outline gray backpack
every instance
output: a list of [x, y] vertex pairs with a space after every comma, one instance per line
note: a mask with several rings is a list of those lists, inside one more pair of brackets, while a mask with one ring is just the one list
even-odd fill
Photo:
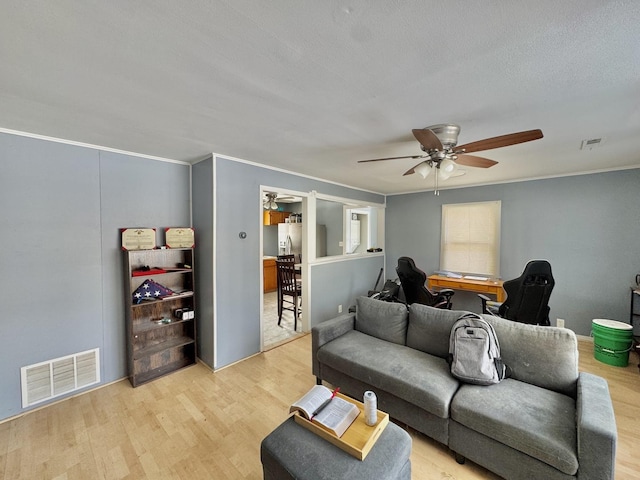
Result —
[[475, 313], [467, 313], [459, 318], [454, 324], [450, 333], [449, 354], [449, 361], [452, 375], [462, 381], [468, 383], [480, 385], [489, 385], [498, 383], [507, 376], [507, 368], [501, 360], [499, 343], [492, 325]]

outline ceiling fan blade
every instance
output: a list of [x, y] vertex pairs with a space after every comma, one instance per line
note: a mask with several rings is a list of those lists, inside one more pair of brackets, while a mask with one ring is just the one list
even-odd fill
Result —
[[482, 157], [470, 155], [461, 154], [457, 156], [455, 162], [460, 165], [482, 168], [488, 168], [498, 163], [497, 161], [492, 160]]
[[426, 155], [415, 155], [413, 156], [408, 156], [392, 157], [375, 159], [365, 160], [358, 161], [357, 163], [363, 163], [380, 161], [393, 160], [398, 159], [411, 158], [415, 159], [416, 158], [422, 158], [429, 157]]
[[413, 129], [412, 132], [415, 137], [426, 150], [442, 150], [442, 144], [439, 139], [432, 130], [426, 129]]
[[494, 137], [455, 147], [455, 152], [461, 152], [468, 153], [493, 149], [517, 144], [539, 139], [543, 138], [542, 132], [539, 128], [535, 130], [532, 130], [520, 132]]

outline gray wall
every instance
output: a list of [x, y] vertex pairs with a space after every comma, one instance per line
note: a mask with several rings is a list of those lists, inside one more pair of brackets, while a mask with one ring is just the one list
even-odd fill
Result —
[[[196, 298], [197, 354], [207, 365], [213, 365], [214, 353], [213, 338], [214, 334], [212, 321], [214, 308], [213, 297], [212, 293], [214, 289], [213, 264], [213, 254], [214, 222], [213, 214], [214, 206], [211, 196], [199, 195], [192, 198], [192, 207], [193, 223], [198, 226], [195, 230], [196, 252], [196, 283], [198, 287]], [[202, 192], [213, 192], [213, 167], [212, 156], [205, 161], [199, 162], [192, 167], [192, 190]]]
[[[420, 268], [429, 274], [439, 268], [441, 204], [502, 200], [501, 253], [501, 275], [504, 280], [517, 277], [528, 260], [540, 258], [550, 260], [556, 284], [550, 300], [552, 325], [557, 317], [565, 319], [567, 327], [582, 335], [589, 335], [593, 318], [606, 318], [629, 322], [630, 287], [640, 268], [640, 169], [480, 187], [442, 190], [439, 197], [430, 192], [387, 197], [386, 227], [387, 266], [393, 273], [399, 256], [411, 256]], [[453, 298], [454, 308], [479, 311], [481, 304], [474, 293], [457, 292]]]
[[[383, 196], [344, 187], [308, 178], [276, 171], [218, 157], [215, 161], [215, 184], [212, 189], [193, 183], [193, 205], [208, 201], [217, 204], [215, 229], [216, 239], [215, 261], [216, 325], [215, 338], [201, 340], [213, 342], [217, 360], [212, 368], [219, 368], [259, 352], [260, 346], [260, 284], [262, 257], [259, 237], [262, 226], [262, 212], [260, 190], [261, 185], [303, 192], [316, 191], [323, 194], [375, 203], [384, 203]], [[335, 299], [326, 295], [324, 290], [328, 286], [312, 282], [313, 287], [312, 298], [325, 298], [333, 305]], [[343, 291], [353, 298], [362, 292], [356, 290], [349, 280], [336, 277], [335, 284], [344, 284]], [[311, 323], [324, 320], [322, 312], [311, 311]], [[212, 249], [214, 245], [200, 243], [199, 249]], [[208, 301], [201, 296], [211, 294], [202, 288], [199, 294], [201, 300]], [[363, 278], [369, 279], [368, 268], [364, 268]], [[198, 219], [194, 213], [194, 226], [199, 230]], [[245, 239], [238, 238], [241, 231], [248, 233]], [[353, 263], [354, 273], [359, 270]], [[196, 174], [197, 164], [194, 168], [194, 179]], [[213, 322], [213, 318], [203, 320]]]
[[316, 224], [325, 225], [326, 231], [327, 256], [343, 255], [344, 251], [343, 246], [340, 245], [344, 237], [343, 226], [344, 228], [344, 215], [343, 204], [337, 202], [320, 199], [317, 199]]
[[277, 256], [279, 252], [278, 237], [278, 229], [277, 225], [264, 225], [263, 228], [263, 254], [266, 256]]
[[119, 228], [139, 226], [157, 227], [190, 225], [189, 198], [189, 166], [155, 161], [76, 146], [0, 133], [0, 295], [3, 312], [0, 322], [0, 420], [21, 413], [20, 367], [97, 347], [101, 348], [101, 382], [106, 383], [126, 376], [126, 358], [121, 254]]
[[[317, 264], [312, 267], [312, 289], [311, 308], [314, 313], [311, 324], [312, 327], [321, 322], [339, 315], [338, 310], [338, 305], [342, 305], [342, 312], [347, 314], [349, 307], [354, 306], [356, 297], [360, 295], [366, 295], [368, 291], [373, 289], [375, 283], [380, 270], [384, 265], [384, 256], [379, 255], [369, 257], [359, 258], [335, 263]], [[384, 280], [382, 277], [378, 285], [378, 291], [382, 288]]]

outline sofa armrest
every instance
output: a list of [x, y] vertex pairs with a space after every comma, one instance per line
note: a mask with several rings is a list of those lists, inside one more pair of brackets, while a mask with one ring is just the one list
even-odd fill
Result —
[[321, 347], [351, 330], [355, 329], [355, 313], [350, 313], [345, 315], [325, 321], [313, 327], [311, 332], [312, 336], [312, 372], [320, 381], [319, 374], [319, 363], [317, 360], [317, 352]]
[[617, 433], [616, 422], [611, 398], [606, 380], [598, 376], [581, 372], [578, 379], [577, 390], [577, 441], [579, 468], [577, 477], [581, 480], [614, 480]]

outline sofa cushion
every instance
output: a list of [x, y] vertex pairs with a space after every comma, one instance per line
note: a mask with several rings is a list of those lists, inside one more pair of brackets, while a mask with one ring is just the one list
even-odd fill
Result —
[[447, 358], [449, 347], [449, 338], [451, 329], [456, 320], [468, 312], [447, 310], [414, 303], [410, 305], [406, 345], [424, 352], [435, 355], [442, 358]]
[[361, 332], [353, 330], [323, 346], [318, 351], [317, 355], [319, 362], [372, 386], [372, 390], [379, 389], [388, 392], [441, 418], [448, 418], [450, 403], [460, 383], [450, 375], [449, 368], [445, 360], [402, 345], [387, 342]]
[[356, 299], [356, 310], [355, 329], [359, 331], [386, 341], [397, 344], [404, 345], [406, 341], [406, 335], [408, 316], [407, 308], [404, 304], [387, 302], [382, 301], [362, 296]]
[[578, 375], [578, 355], [577, 340], [574, 332], [568, 329], [554, 327], [530, 325], [516, 322], [488, 315], [482, 316], [493, 325], [500, 344], [502, 359], [511, 370], [511, 377], [528, 383], [569, 395], [575, 399]]
[[509, 378], [498, 384], [488, 386], [462, 385], [453, 399], [451, 406], [451, 419], [475, 431], [537, 459], [555, 468], [568, 475], [575, 475], [578, 468], [576, 430], [576, 412], [575, 401], [568, 396]]

